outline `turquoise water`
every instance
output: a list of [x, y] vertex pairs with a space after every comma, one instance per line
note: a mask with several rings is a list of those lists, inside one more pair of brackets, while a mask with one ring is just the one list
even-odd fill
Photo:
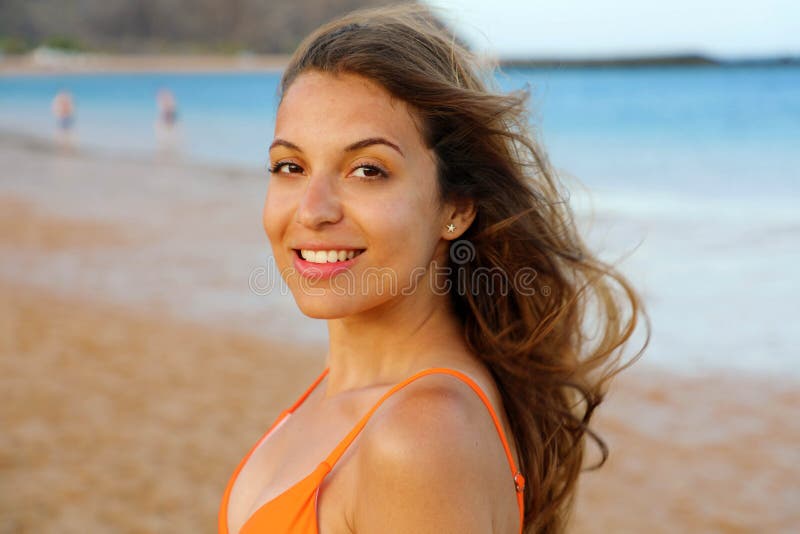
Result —
[[[593, 187], [628, 190], [675, 191], [709, 195], [797, 194], [800, 164], [800, 69], [789, 67], [656, 67], [637, 69], [554, 69], [508, 70], [497, 78], [504, 91], [529, 87], [534, 125], [554, 165]], [[156, 148], [154, 125], [156, 115], [155, 92], [165, 86], [177, 96], [183, 150], [190, 159], [263, 168], [273, 125], [279, 73], [228, 73], [224, 74], [122, 74], [37, 76], [8, 76], [0, 78], [0, 128], [50, 138], [56, 129], [49, 108], [51, 98], [60, 88], [72, 91], [77, 107], [76, 133], [81, 145], [131, 153], [152, 153]]]
[[72, 92], [76, 107], [76, 134], [81, 145], [132, 153], [152, 153], [156, 148], [154, 126], [157, 114], [155, 95], [160, 88], [168, 88], [176, 95], [183, 146], [189, 157], [203, 161], [247, 165], [262, 165], [271, 134], [279, 74], [120, 74], [48, 76], [17, 76], [0, 78], [0, 127], [45, 137], [54, 135], [55, 124], [50, 112], [50, 100], [61, 88]]
[[517, 88], [529, 82], [532, 95], [532, 108], [539, 118], [545, 144], [553, 154], [553, 160], [592, 185], [611, 185], [638, 189], [675, 190], [705, 194], [756, 193], [766, 189], [773, 193], [797, 192], [800, 170], [800, 68], [735, 68], [663, 67], [641, 69], [514, 71], [501, 80], [504, 89]]

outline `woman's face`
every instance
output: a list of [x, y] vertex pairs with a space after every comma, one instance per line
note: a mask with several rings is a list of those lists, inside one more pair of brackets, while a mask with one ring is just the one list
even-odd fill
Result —
[[[352, 74], [334, 75], [313, 71], [299, 75], [284, 94], [276, 116], [275, 138], [270, 148], [271, 175], [262, 220], [270, 241], [277, 266], [303, 312], [310, 317], [331, 319], [347, 316], [434, 292], [426, 278], [434, 258], [440, 266], [446, 254], [446, 213], [439, 200], [433, 151], [426, 147], [407, 105], [368, 79]], [[410, 289], [416, 279], [418, 287]]]

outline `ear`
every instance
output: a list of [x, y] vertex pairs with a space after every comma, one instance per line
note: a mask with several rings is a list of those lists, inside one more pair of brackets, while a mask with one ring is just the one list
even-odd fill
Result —
[[477, 213], [475, 203], [472, 199], [463, 199], [446, 202], [443, 213], [442, 237], [447, 240], [456, 239], [462, 235], [469, 227], [472, 223]]

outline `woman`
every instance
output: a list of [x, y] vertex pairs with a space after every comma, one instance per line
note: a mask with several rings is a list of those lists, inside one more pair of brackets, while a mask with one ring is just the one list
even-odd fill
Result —
[[[219, 532], [428, 533], [561, 532], [582, 461], [587, 425], [622, 346], [636, 326], [638, 299], [624, 278], [590, 254], [580, 240], [554, 176], [526, 129], [525, 96], [490, 93], [479, 77], [472, 58], [424, 8], [404, 7], [356, 13], [320, 28], [300, 45], [284, 74], [270, 157], [270, 179], [263, 221], [278, 266], [303, 314], [328, 321], [329, 343], [325, 369], [298, 401], [283, 413], [239, 465], [222, 499]], [[597, 340], [592, 346], [582, 328], [585, 310], [594, 302]]]

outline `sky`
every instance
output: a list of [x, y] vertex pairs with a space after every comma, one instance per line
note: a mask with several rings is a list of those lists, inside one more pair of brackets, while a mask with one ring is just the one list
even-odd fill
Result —
[[614, 0], [608, 3], [597, 0], [424, 0], [430, 5], [443, 8], [445, 15], [474, 48], [502, 57], [598, 57], [647, 55], [681, 53], [702, 53], [722, 58], [750, 58], [774, 55], [800, 55], [800, 0], [631, 0]]

